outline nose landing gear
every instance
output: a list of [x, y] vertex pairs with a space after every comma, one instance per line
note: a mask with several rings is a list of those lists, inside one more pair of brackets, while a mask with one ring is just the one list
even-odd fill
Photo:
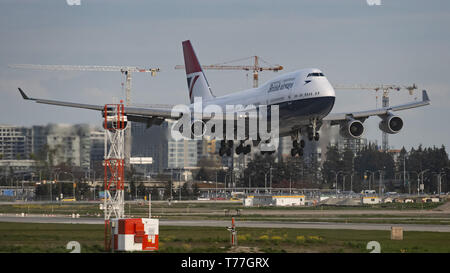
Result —
[[311, 123], [311, 127], [308, 128], [308, 140], [311, 141], [316, 140], [314, 141], [319, 141], [320, 137], [319, 133], [316, 131], [318, 131], [317, 124], [317, 119], [314, 118]]

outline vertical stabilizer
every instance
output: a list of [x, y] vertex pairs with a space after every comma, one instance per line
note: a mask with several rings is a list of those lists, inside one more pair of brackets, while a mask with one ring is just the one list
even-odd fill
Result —
[[189, 95], [191, 103], [193, 103], [195, 97], [200, 97], [204, 100], [208, 100], [213, 98], [213, 96], [206, 78], [199, 62], [191, 44], [189, 40], [182, 42], [185, 65]]

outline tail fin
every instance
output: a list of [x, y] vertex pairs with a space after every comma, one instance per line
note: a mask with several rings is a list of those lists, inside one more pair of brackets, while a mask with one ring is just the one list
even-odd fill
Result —
[[200, 97], [204, 100], [214, 98], [210, 89], [209, 85], [199, 62], [191, 44], [189, 40], [182, 42], [185, 65], [189, 95], [191, 103], [193, 103], [195, 97]]

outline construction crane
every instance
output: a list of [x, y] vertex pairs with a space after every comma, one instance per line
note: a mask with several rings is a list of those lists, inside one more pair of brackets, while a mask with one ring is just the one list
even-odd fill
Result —
[[[264, 71], [271, 71], [278, 72], [284, 68], [280, 65], [271, 65], [258, 56], [252, 56], [250, 57], [244, 58], [224, 63], [218, 64], [208, 65], [202, 66], [203, 69], [226, 70], [238, 70], [253, 71], [253, 88], [258, 88], [258, 73]], [[253, 65], [226, 65], [224, 64], [231, 63], [246, 60], [253, 59]], [[186, 67], [183, 65], [176, 65], [174, 69], [183, 69]], [[269, 66], [259, 66], [260, 60]]]
[[[385, 108], [389, 107], [389, 91], [394, 90], [398, 91], [403, 90], [408, 90], [409, 94], [413, 95], [414, 90], [417, 89], [416, 84], [410, 85], [404, 86], [406, 85], [383, 84], [375, 85], [364, 85], [335, 85], [333, 89], [342, 90], [369, 90], [377, 92], [382, 91], [383, 92], [382, 97], [382, 107]], [[382, 150], [385, 151], [389, 150], [388, 134], [382, 131]]]
[[57, 71], [89, 71], [112, 72], [120, 72], [126, 76], [126, 82], [125, 86], [126, 94], [126, 106], [131, 106], [131, 82], [132, 76], [130, 75], [134, 72], [142, 72], [151, 73], [152, 76], [156, 76], [154, 75], [161, 70], [158, 68], [140, 68], [132, 66], [103, 66], [91, 65], [87, 66], [77, 65], [48, 65], [26, 64], [13, 64], [8, 66], [11, 68], [26, 69], [40, 70]]
[[[131, 87], [132, 73], [136, 72], [140, 72], [151, 73], [152, 76], [156, 76], [154, 75], [161, 70], [158, 68], [141, 68], [133, 66], [106, 66], [90, 65], [86, 66], [80, 65], [49, 65], [27, 64], [13, 64], [8, 66], [11, 68], [24, 69], [42, 70], [55, 71], [89, 71], [112, 72], [120, 72], [125, 75], [126, 79], [125, 89], [126, 97], [126, 106], [131, 106]], [[125, 132], [125, 163], [128, 168], [131, 155], [131, 131], [128, 127]]]

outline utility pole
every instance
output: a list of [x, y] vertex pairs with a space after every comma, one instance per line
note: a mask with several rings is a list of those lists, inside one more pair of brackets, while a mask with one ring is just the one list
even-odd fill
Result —
[[344, 174], [343, 177], [343, 186], [342, 184], [343, 187], [342, 189], [344, 193], [345, 189], [345, 180], [347, 176], [347, 174]]
[[[421, 181], [422, 187], [424, 187], [423, 180], [424, 178], [423, 177], [425, 172], [429, 171], [429, 169], [427, 169], [421, 172], [421, 179], [422, 177]], [[424, 189], [422, 189], [422, 195], [424, 193]]]
[[379, 195], [381, 199], [381, 185], [382, 181], [381, 183], [382, 179], [382, 171], [378, 174], [380, 175], [379, 180]]
[[171, 174], [170, 187], [171, 185], [170, 190], [170, 201], [171, 203], [173, 196], [172, 198], [173, 184], [173, 169], [171, 169]]
[[292, 175], [290, 175], [290, 195], [292, 195], [292, 185], [291, 187], [292, 181]]
[[179, 201], [181, 201], [181, 169], [179, 169], [179, 177], [178, 181], [179, 183], [178, 182], [179, 197]]
[[265, 189], [265, 193], [267, 193], [267, 171], [265, 174], [265, 188], [264, 186]]
[[352, 186], [353, 182], [354, 172], [352, 172], [351, 175], [351, 179], [350, 183], [351, 182], [350, 190], [352, 193]]
[[403, 163], [403, 173], [404, 173], [403, 177], [404, 187], [406, 186], [406, 154], [405, 152], [403, 159], [404, 163], [403, 161], [404, 165]]
[[333, 170], [330, 172], [333, 172], [335, 175], [336, 191], [336, 199], [338, 195], [338, 180], [337, 180], [340, 173], [343, 173], [343, 171], [339, 171], [337, 172]]
[[270, 193], [272, 193], [272, 166], [270, 169]]

